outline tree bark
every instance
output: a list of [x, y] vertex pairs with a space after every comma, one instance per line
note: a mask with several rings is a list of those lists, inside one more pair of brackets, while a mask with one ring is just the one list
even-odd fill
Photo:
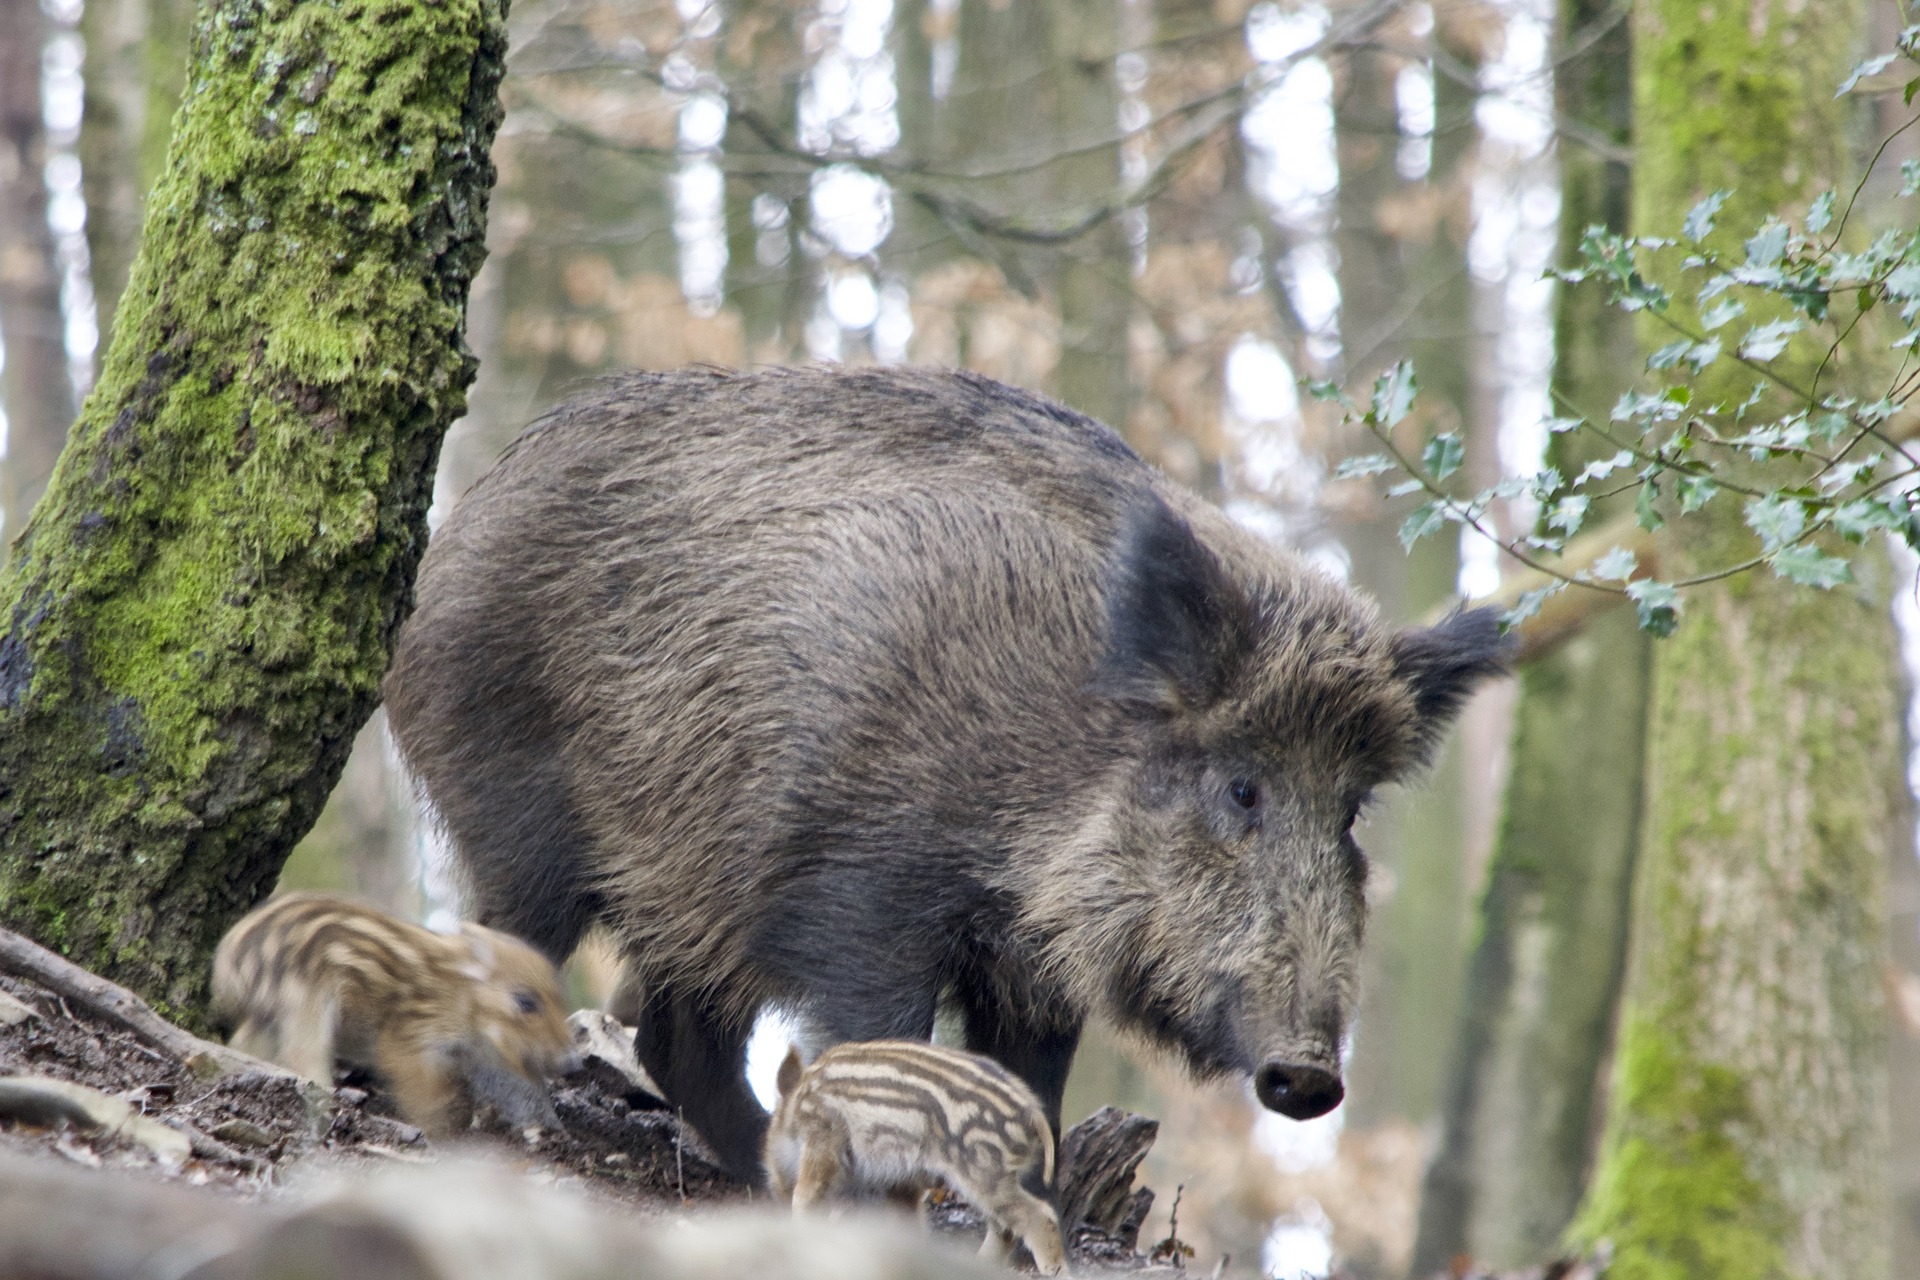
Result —
[[0, 460], [0, 563], [44, 488], [74, 412], [60, 301], [60, 275], [48, 221], [43, 169], [47, 159], [42, 110], [40, 64], [49, 26], [36, 0], [0, 0], [0, 171], [0, 337], [5, 349], [4, 379], [0, 382], [7, 418], [5, 457]]
[[[1614, 1277], [1823, 1277], [1871, 1280], [1888, 1274], [1886, 1067], [1882, 994], [1886, 867], [1900, 785], [1897, 653], [1886, 606], [1891, 589], [1884, 557], [1868, 554], [1855, 561], [1860, 587], [1819, 594], [1760, 572], [1693, 592], [1681, 631], [1655, 648], [1648, 726], [1645, 815], [1632, 909], [1632, 941], [1602, 1156], [1575, 1234], [1582, 1241], [1612, 1240]], [[1718, 233], [1733, 250], [1768, 211], [1793, 209], [1846, 177], [1845, 109], [1832, 95], [1851, 62], [1862, 9], [1852, 0], [1822, 0], [1797, 8], [1694, 5], [1686, 0], [1643, 0], [1635, 7], [1636, 233], [1672, 232], [1692, 202], [1718, 188], [1734, 189]], [[1662, 572], [1680, 576], [1751, 546], [1737, 503], [1722, 499], [1661, 546]], [[1694, 392], [1709, 401], [1745, 391], [1751, 377], [1729, 375]]]
[[[1608, 1049], [1624, 959], [1628, 892], [1640, 817], [1648, 646], [1629, 611], [1616, 610], [1594, 619], [1588, 632], [1523, 669], [1502, 815], [1484, 889], [1467, 996], [1456, 1035], [1440, 1149], [1425, 1181], [1413, 1273], [1441, 1270], [1459, 1254], [1499, 1269], [1551, 1262], [1578, 1204], [1593, 1153], [1595, 1083]], [[1629, 40], [1624, 20], [1611, 27], [1605, 0], [1570, 0], [1561, 7], [1561, 46], [1584, 43], [1583, 55], [1556, 62], [1557, 95], [1563, 115], [1620, 144], [1630, 135]], [[1611, 405], [1636, 364], [1633, 325], [1595, 289], [1562, 289], [1557, 304], [1555, 391], [1574, 404]], [[1626, 168], [1563, 142], [1560, 261], [1572, 264], [1585, 229], [1598, 223], [1625, 232], [1629, 183]], [[1555, 437], [1551, 462], [1572, 475], [1591, 459], [1580, 438]]]
[[480, 260], [505, 43], [501, 0], [352, 0], [338, 5], [219, 0], [202, 10], [185, 100], [102, 374], [0, 591], [0, 921], [143, 994], [173, 1016], [197, 1022], [211, 950], [226, 925], [269, 890], [288, 849], [314, 819], [377, 695], [396, 631], [408, 611], [441, 434], [461, 409], [474, 364], [462, 340], [467, 289]]

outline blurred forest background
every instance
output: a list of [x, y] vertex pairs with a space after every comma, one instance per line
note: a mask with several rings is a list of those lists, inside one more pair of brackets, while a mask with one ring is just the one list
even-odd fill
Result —
[[[1491, 541], [1445, 535], [1404, 552], [1395, 533], [1405, 511], [1332, 467], [1361, 447], [1297, 382], [1322, 377], [1357, 386], [1410, 357], [1424, 389], [1406, 437], [1458, 431], [1481, 484], [1538, 466], [1555, 397], [1608, 404], [1640, 369], [1639, 338], [1621, 315], [1545, 277], [1593, 223], [1628, 232], [1638, 166], [1633, 6], [1611, 0], [517, 0], [486, 265], [471, 295], [470, 344], [482, 361], [469, 412], [444, 445], [435, 508], [443, 513], [530, 419], [597, 374], [617, 369], [835, 361], [961, 365], [1054, 395], [1116, 426], [1147, 459], [1374, 597], [1401, 622], [1501, 588], [1503, 567]], [[1388, 798], [1364, 824], [1375, 914], [1345, 1106], [1306, 1126], [1260, 1112], [1241, 1087], [1202, 1089], [1096, 1032], [1077, 1063], [1068, 1120], [1113, 1101], [1163, 1120], [1146, 1178], [1162, 1195], [1143, 1240], [1162, 1236], [1179, 1186], [1179, 1234], [1232, 1274], [1398, 1276], [1462, 1258], [1515, 1267], [1555, 1257], [1600, 1167], [1644, 819], [1657, 665], [1629, 610], [1614, 609], [1477, 701], [1427, 779]], [[45, 480], [113, 319], [188, 57], [190, 0], [0, 0], [0, 333], [5, 346], [0, 528], [11, 541]], [[1836, 1138], [1857, 1155], [1784, 1171], [1781, 1194], [1846, 1205], [1830, 1221], [1871, 1244], [1796, 1272], [1920, 1275], [1920, 892], [1908, 798], [1895, 772], [1865, 770], [1864, 875], [1846, 938], [1855, 1003], [1809, 1033], [1844, 1042], [1840, 1075], [1813, 1073], [1822, 1090], [1859, 1091], [1870, 1139]], [[422, 917], [457, 910], [456, 894], [375, 715], [282, 884], [348, 890]], [[1907, 19], [1896, 4], [1794, 0], [1780, 22], [1824, 31], [1817, 59], [1781, 73], [1822, 101], [1857, 56], [1888, 45]], [[1843, 103], [1816, 168], [1860, 171], [1877, 141], [1908, 118], [1896, 88]], [[1920, 652], [1911, 563], [1897, 558], [1858, 593], [1909, 657]], [[1873, 173], [1859, 219], [1912, 219], [1891, 197], [1911, 133]], [[577, 998], [601, 999], [613, 977], [605, 955], [585, 954], [573, 966]], [[1889, 665], [1853, 673], [1891, 699], [1911, 681]]]

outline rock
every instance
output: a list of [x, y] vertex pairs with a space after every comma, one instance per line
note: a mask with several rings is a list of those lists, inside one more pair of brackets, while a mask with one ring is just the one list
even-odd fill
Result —
[[575, 1048], [582, 1060], [581, 1068], [568, 1077], [569, 1081], [591, 1080], [612, 1096], [621, 1098], [636, 1110], [666, 1110], [668, 1105], [662, 1093], [639, 1062], [633, 1048], [634, 1032], [603, 1011], [582, 1009], [569, 1016]]
[[263, 1149], [271, 1148], [279, 1141], [272, 1133], [243, 1119], [233, 1118], [222, 1123], [210, 1130], [210, 1135], [219, 1140], [236, 1146]]
[[0, 1026], [14, 1026], [31, 1019], [39, 1018], [38, 1011], [4, 990], [0, 990]]

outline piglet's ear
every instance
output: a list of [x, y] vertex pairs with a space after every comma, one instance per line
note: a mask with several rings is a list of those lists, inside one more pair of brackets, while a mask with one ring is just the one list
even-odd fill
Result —
[[1457, 610], [1434, 627], [1400, 632], [1393, 641], [1394, 668], [1412, 689], [1419, 721], [1418, 738], [1424, 756], [1443, 734], [1470, 694], [1485, 680], [1506, 673], [1511, 667], [1514, 643], [1499, 630], [1497, 609]]
[[776, 1078], [776, 1085], [779, 1095], [783, 1098], [791, 1094], [801, 1078], [803, 1067], [798, 1046], [790, 1046], [779, 1067]]
[[496, 962], [496, 953], [492, 939], [477, 927], [469, 926], [462, 929], [462, 936], [467, 943], [468, 959], [457, 967], [460, 972], [478, 982], [486, 982], [492, 978]]
[[1207, 707], [1221, 696], [1249, 642], [1253, 614], [1245, 596], [1213, 552], [1201, 543], [1188, 523], [1156, 498], [1135, 509], [1121, 532], [1108, 573], [1106, 649], [1090, 687], [1099, 694], [1166, 712]]

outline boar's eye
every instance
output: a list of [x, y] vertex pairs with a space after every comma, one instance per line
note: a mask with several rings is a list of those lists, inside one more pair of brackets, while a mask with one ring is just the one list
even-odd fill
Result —
[[515, 993], [514, 998], [515, 1006], [520, 1013], [529, 1015], [538, 1012], [539, 1004], [537, 997], [531, 992], [526, 990], [520, 990]]
[[1260, 799], [1260, 792], [1256, 785], [1243, 779], [1235, 779], [1229, 785], [1229, 794], [1232, 800], [1243, 809], [1252, 810], [1258, 806]]

